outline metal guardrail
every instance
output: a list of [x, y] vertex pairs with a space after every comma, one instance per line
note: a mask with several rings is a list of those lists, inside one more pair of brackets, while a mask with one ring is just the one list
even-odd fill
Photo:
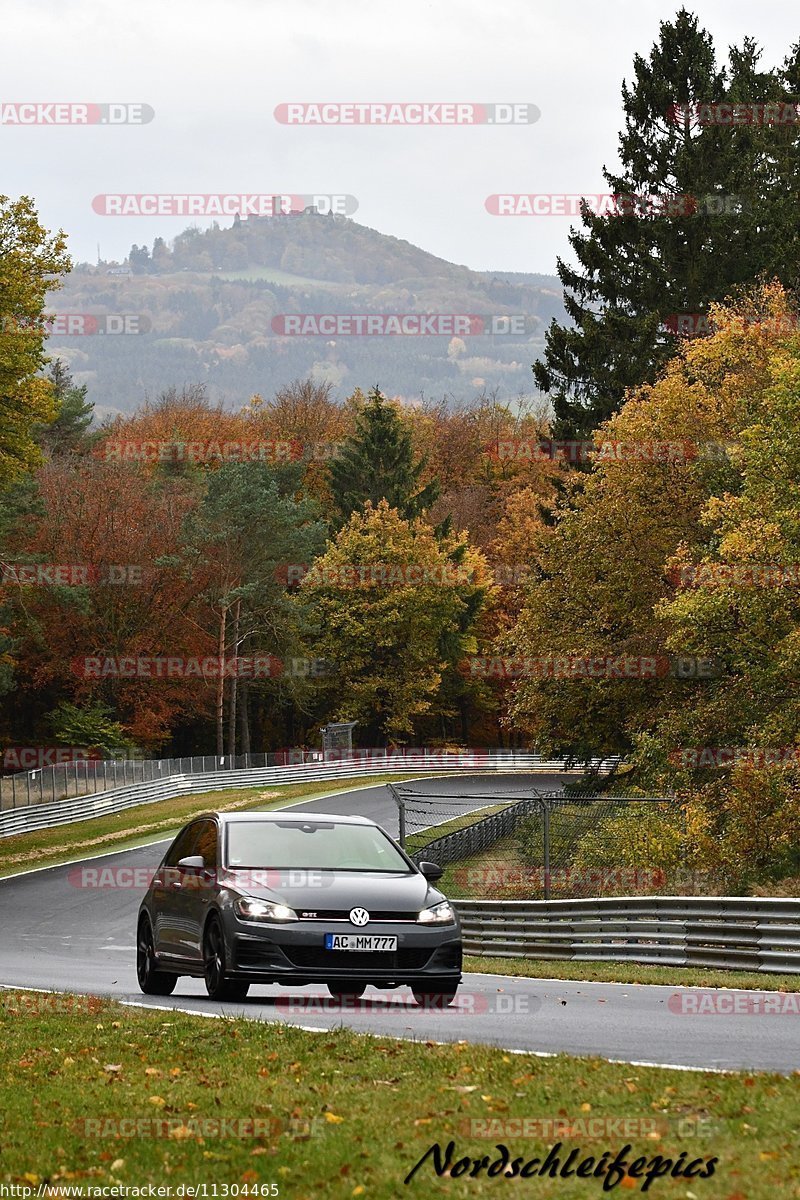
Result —
[[622, 961], [671, 966], [697, 966], [771, 973], [800, 974], [800, 899], [665, 896], [582, 900], [522, 901], [454, 900], [463, 925], [465, 951], [476, 955], [578, 961]]
[[[214, 774], [237, 770], [308, 765], [342, 761], [365, 762], [387, 758], [402, 761], [423, 759], [432, 763], [448, 765], [459, 754], [430, 748], [410, 748], [397, 748], [384, 752], [376, 749], [334, 750], [287, 750], [265, 753], [218, 757], [210, 755], [162, 759], [85, 759], [6, 774], [0, 773], [0, 812], [27, 806], [51, 804], [89, 794], [98, 794], [139, 783], [159, 781], [171, 776], [205, 773]], [[488, 764], [496, 758], [519, 758], [541, 762], [540, 756], [518, 751], [483, 749], [468, 752], [477, 766], [481, 762]], [[619, 763], [619, 758], [608, 758], [601, 765], [609, 768]], [[592, 760], [587, 766], [597, 769], [599, 760]], [[558, 764], [575, 761], [560, 759]]]
[[0, 813], [0, 837], [81, 821], [140, 805], [213, 790], [283, 785], [301, 782], [322, 782], [343, 778], [364, 778], [386, 774], [413, 775], [470, 772], [556, 771], [565, 769], [565, 760], [545, 760], [537, 755], [499, 751], [449, 755], [431, 753], [424, 756], [390, 756], [365, 760], [340, 758], [333, 762], [316, 761], [303, 764], [198, 773], [174, 773], [165, 778], [142, 782], [46, 804], [29, 805]]

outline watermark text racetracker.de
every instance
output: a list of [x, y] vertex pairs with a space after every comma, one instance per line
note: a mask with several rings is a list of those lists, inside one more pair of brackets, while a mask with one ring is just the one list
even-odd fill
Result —
[[358, 208], [357, 197], [347, 194], [315, 193], [311, 194], [271, 193], [120, 193], [97, 194], [92, 201], [92, 210], [100, 216], [176, 217], [195, 216], [201, 217], [266, 216], [272, 217], [301, 215], [309, 211], [322, 215], [352, 216]]
[[102, 756], [98, 751], [80, 747], [48, 746], [8, 746], [3, 752], [1, 763], [3, 771], [29, 771], [75, 763], [101, 762]]
[[150, 123], [155, 118], [155, 110], [151, 105], [143, 103], [106, 102], [102, 103], [86, 102], [68, 102], [0, 101], [0, 126], [33, 126], [142, 125]]
[[719, 1131], [719, 1125], [705, 1117], [668, 1117], [643, 1114], [636, 1116], [606, 1116], [588, 1112], [591, 1106], [586, 1104], [586, 1112], [571, 1116], [562, 1112], [550, 1115], [528, 1116], [501, 1118], [496, 1116], [464, 1118], [459, 1122], [459, 1132], [466, 1137], [496, 1141], [500, 1139], [517, 1139], [549, 1141], [567, 1138], [577, 1138], [589, 1140], [618, 1139], [625, 1141], [632, 1139], [647, 1139], [654, 1140], [669, 1136], [684, 1138], [711, 1136]]
[[601, 891], [611, 889], [640, 892], [665, 886], [667, 874], [660, 868], [650, 868], [625, 865], [606, 865], [602, 867], [557, 867], [548, 869], [543, 867], [507, 867], [490, 865], [485, 867], [475, 866], [459, 866], [453, 870], [453, 881], [462, 889], [481, 889], [471, 894], [488, 895], [495, 891], [518, 888], [543, 890], [546, 886], [555, 891], [564, 891], [587, 887]]
[[536, 123], [541, 115], [539, 108], [531, 103], [496, 102], [492, 103], [474, 102], [354, 102], [286, 102], [275, 106], [274, 117], [278, 123], [288, 125], [346, 125], [409, 126], [520, 125]]
[[229, 440], [206, 440], [184, 441], [177, 439], [108, 439], [94, 451], [96, 456], [109, 462], [130, 462], [205, 465], [217, 465], [227, 462], [279, 462], [324, 461], [338, 456], [341, 450], [341, 443], [317, 441], [306, 442], [290, 437], [280, 438], [256, 438], [239, 441]]
[[[706, 312], [677, 312], [667, 314], [662, 318], [661, 330], [676, 336], [687, 337], [707, 336], [716, 332], [719, 327]], [[769, 317], [750, 317], [739, 315], [726, 318], [726, 328], [752, 329], [777, 336], [796, 332], [800, 326], [800, 315], [787, 313]]]
[[676, 992], [668, 1000], [668, 1011], [674, 1015], [689, 1016], [729, 1016], [800, 1017], [800, 992], [764, 992], [723, 990], [703, 991], [693, 989], [689, 991]]
[[31, 335], [43, 337], [109, 336], [136, 336], [152, 332], [152, 321], [148, 315], [133, 313], [108, 313], [102, 314], [65, 312], [33, 319], [24, 319], [7, 316], [0, 318], [0, 336], [17, 335]]
[[800, 107], [797, 103], [781, 101], [763, 102], [721, 102], [671, 105], [667, 111], [667, 118], [674, 124], [695, 124], [702, 126], [740, 127], [745, 126], [796, 125], [800, 123]]
[[372, 997], [342, 994], [338, 996], [318, 995], [280, 995], [275, 1002], [275, 1008], [279, 1013], [295, 1015], [317, 1015], [346, 1013], [350, 1015], [400, 1014], [411, 1015], [426, 1012], [440, 1013], [444, 1016], [534, 1016], [541, 1008], [542, 1001], [536, 994], [500, 992], [485, 993], [468, 991], [461, 988], [453, 999], [434, 993], [421, 997], [419, 1002], [413, 996], [394, 993]]
[[70, 870], [68, 877], [70, 886], [83, 890], [123, 890], [146, 891], [157, 878], [166, 887], [178, 882], [187, 890], [208, 890], [223, 885], [246, 889], [255, 888], [278, 889], [286, 887], [316, 889], [328, 889], [335, 881], [331, 874], [315, 869], [298, 868], [288, 869], [267, 868], [229, 869], [218, 872], [212, 869], [190, 871], [176, 867], [114, 866], [106, 864], [99, 866], [79, 865]]
[[668, 568], [667, 577], [673, 585], [684, 588], [719, 587], [747, 589], [756, 588], [800, 588], [800, 563], [741, 563], [708, 562], [699, 564]]
[[634, 441], [608, 440], [557, 440], [546, 438], [503, 438], [487, 443], [484, 448], [484, 456], [493, 461], [503, 463], [554, 462], [599, 464], [605, 462], [689, 462], [712, 453], [718, 454], [715, 443], [698, 443], [687, 439], [671, 441], [648, 439]]
[[485, 199], [485, 209], [491, 216], [541, 216], [580, 217], [584, 209], [598, 216], [635, 217], [657, 217], [671, 219], [743, 213], [749, 204], [742, 195], [716, 194], [697, 196], [686, 194], [647, 194], [619, 193], [585, 194], [522, 193], [518, 194], [492, 194]]
[[719, 664], [713, 659], [694, 656], [636, 655], [583, 655], [554, 653], [550, 655], [514, 657], [488, 656], [473, 656], [463, 659], [459, 665], [461, 673], [470, 678], [492, 678], [500, 680], [531, 678], [573, 680], [581, 679], [642, 680], [667, 678], [688, 679], [705, 679], [716, 678], [720, 672]]
[[145, 1116], [83, 1118], [74, 1122], [71, 1129], [82, 1138], [117, 1139], [143, 1139], [181, 1141], [188, 1139], [257, 1139], [261, 1141], [275, 1141], [282, 1137], [305, 1140], [325, 1130], [324, 1118], [315, 1117], [310, 1119], [269, 1117], [201, 1117], [193, 1113], [163, 1117]]
[[753, 746], [725, 747], [717, 746], [683, 747], [672, 750], [667, 757], [671, 764], [686, 770], [692, 770], [704, 768], [727, 768], [743, 766], [759, 769], [800, 766], [800, 747], [796, 745], [785, 746]]
[[307, 580], [315, 586], [336, 589], [434, 587], [438, 588], [467, 586], [475, 581], [475, 572], [470, 568], [454, 563], [437, 564], [429, 567], [414, 563], [395, 563], [350, 563], [313, 565], [305, 563], [291, 563], [279, 564], [275, 567], [274, 574], [277, 581], [287, 586], [295, 585]]
[[511, 336], [524, 337], [532, 333], [539, 321], [524, 314], [405, 313], [287, 313], [275, 315], [270, 322], [273, 334], [286, 337], [337, 337], [432, 336], [436, 337], [499, 336]]
[[244, 656], [187, 656], [176, 655], [146, 656], [142, 655], [106, 656], [92, 655], [72, 658], [71, 665], [73, 674], [82, 679], [196, 679], [243, 678], [250, 679], [323, 677], [331, 673], [330, 663], [320, 658], [293, 657], [285, 660], [267, 653]]
[[39, 562], [35, 563], [0, 563], [0, 586], [6, 587], [29, 586], [41, 587], [120, 586], [141, 586], [143, 581], [143, 567], [139, 564], [109, 564], [101, 565], [86, 563], [57, 563]]

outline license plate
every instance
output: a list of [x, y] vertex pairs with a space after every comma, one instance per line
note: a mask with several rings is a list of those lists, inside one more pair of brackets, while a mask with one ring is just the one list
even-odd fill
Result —
[[340, 934], [326, 933], [324, 937], [324, 944], [326, 949], [368, 952], [381, 951], [389, 952], [397, 950], [397, 936], [364, 935], [358, 934]]

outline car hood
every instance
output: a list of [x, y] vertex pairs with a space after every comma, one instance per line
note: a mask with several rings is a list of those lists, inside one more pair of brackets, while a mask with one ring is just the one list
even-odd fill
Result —
[[288, 877], [269, 881], [272, 886], [260, 886], [251, 879], [249, 872], [227, 871], [225, 878], [232, 890], [259, 898], [283, 903], [298, 911], [318, 911], [322, 913], [348, 912], [355, 907], [362, 907], [371, 912], [402, 913], [413, 914], [445, 898], [420, 873], [370, 873], [326, 871], [305, 873], [309, 878], [298, 884], [291, 876], [304, 873], [280, 872], [268, 873]]

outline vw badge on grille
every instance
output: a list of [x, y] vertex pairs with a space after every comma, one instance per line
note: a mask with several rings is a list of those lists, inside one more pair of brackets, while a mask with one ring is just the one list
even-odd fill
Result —
[[369, 913], [364, 908], [353, 908], [349, 914], [349, 919], [352, 924], [359, 927], [365, 926], [369, 920]]

